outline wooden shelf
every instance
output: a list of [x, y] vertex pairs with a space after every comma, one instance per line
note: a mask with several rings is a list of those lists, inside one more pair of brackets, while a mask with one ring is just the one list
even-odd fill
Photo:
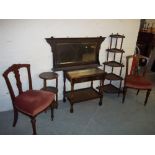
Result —
[[48, 87], [43, 88], [40, 90], [50, 91], [54, 93], [57, 93], [58, 91], [59, 90], [55, 87], [48, 86]]
[[116, 53], [122, 53], [126, 52], [122, 49], [112, 48], [110, 49], [106, 49], [106, 51]]
[[[111, 73], [107, 73], [105, 79], [110, 81], [109, 84], [101, 86], [101, 87], [98, 87], [98, 89], [101, 88], [102, 93], [103, 92], [112, 93], [118, 93], [118, 95], [119, 95], [122, 83], [123, 78], [120, 76], [122, 72], [122, 67], [124, 67], [124, 64], [122, 62], [123, 53], [125, 53], [126, 52], [122, 49], [123, 41], [125, 37], [124, 35], [114, 34], [112, 33], [110, 36], [110, 44], [108, 49], [106, 49], [107, 53], [107, 61], [103, 63], [104, 67], [104, 69], [105, 71], [107, 66], [111, 67], [112, 70]], [[116, 81], [117, 79], [117, 82], [120, 82], [119, 87], [118, 89], [116, 86], [112, 84], [111, 85], [112, 81]], [[120, 67], [119, 70], [120, 70], [118, 75], [113, 73], [115, 68], [116, 67]], [[119, 55], [120, 59], [116, 60], [117, 53]], [[113, 55], [113, 59], [108, 58], [111, 57], [111, 53]], [[117, 43], [119, 42], [120, 44]]]
[[113, 73], [107, 73], [105, 78], [108, 80], [122, 80], [124, 79], [120, 76]]
[[102, 64], [107, 65], [113, 67], [124, 67], [124, 65], [118, 62], [114, 61], [107, 61], [109, 62], [105, 62]]
[[110, 37], [115, 38], [125, 38], [125, 36], [123, 35], [115, 34], [111, 34]]
[[71, 96], [71, 91], [67, 92], [66, 93], [65, 95], [71, 103], [75, 103], [89, 100], [99, 98], [102, 96], [94, 89], [92, 88], [83, 88], [85, 89], [74, 90], [73, 94], [75, 95], [72, 97]]
[[[104, 92], [109, 93], [119, 93], [120, 89], [111, 84], [106, 84], [108, 85], [104, 85], [102, 88]], [[99, 87], [98, 88], [99, 90]], [[121, 90], [121, 92], [122, 92], [122, 91]]]

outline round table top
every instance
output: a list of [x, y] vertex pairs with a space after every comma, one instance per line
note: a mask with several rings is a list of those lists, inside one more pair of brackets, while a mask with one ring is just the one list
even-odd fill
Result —
[[45, 80], [50, 79], [54, 79], [58, 77], [58, 74], [54, 72], [44, 72], [42, 73], [38, 76], [42, 79], [47, 79]]

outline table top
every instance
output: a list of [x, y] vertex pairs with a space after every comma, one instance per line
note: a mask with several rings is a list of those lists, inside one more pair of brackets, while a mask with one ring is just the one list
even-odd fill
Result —
[[96, 76], [100, 75], [104, 75], [106, 73], [104, 71], [98, 68], [91, 68], [89, 69], [83, 69], [79, 70], [69, 71], [67, 73], [68, 78], [70, 79], [74, 79], [83, 78], [95, 76], [98, 75]]
[[46, 79], [46, 80], [50, 79], [54, 79], [58, 77], [58, 74], [54, 72], [44, 72], [42, 73], [38, 76], [42, 79]]

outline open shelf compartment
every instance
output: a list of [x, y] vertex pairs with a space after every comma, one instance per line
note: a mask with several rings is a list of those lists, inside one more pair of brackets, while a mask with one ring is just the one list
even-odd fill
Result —
[[101, 97], [101, 94], [91, 87], [89, 88], [85, 88], [76, 90], [75, 89], [73, 93], [74, 97], [71, 97], [71, 91], [66, 92], [65, 96], [66, 96], [71, 103], [75, 103], [89, 100], [99, 98]]

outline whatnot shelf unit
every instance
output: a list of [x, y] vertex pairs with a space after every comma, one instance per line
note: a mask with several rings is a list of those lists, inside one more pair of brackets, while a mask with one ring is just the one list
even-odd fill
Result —
[[[123, 43], [123, 39], [126, 37], [123, 35], [119, 35], [118, 33], [116, 34], [112, 34], [108, 37], [110, 37], [110, 46], [107, 50], [106, 48], [107, 54], [107, 60], [102, 64], [104, 65], [103, 70], [105, 71], [107, 66], [111, 67], [111, 72], [106, 75], [105, 79], [108, 80], [109, 80], [109, 84], [104, 85], [103, 87], [103, 91], [109, 93], [118, 93], [118, 95], [121, 91], [121, 87], [123, 78], [121, 77], [122, 69], [124, 66], [122, 62], [122, 57], [124, 52], [125, 52], [122, 48]], [[112, 82], [113, 81], [119, 81], [120, 85], [119, 83], [119, 88], [115, 86]], [[119, 74], [120, 75], [118, 75], [114, 73], [114, 69], [117, 69], [115, 68], [120, 69]], [[116, 61], [116, 54], [119, 54], [120, 56], [120, 60], [118, 61]], [[112, 60], [110, 60], [110, 52], [113, 56]]]

